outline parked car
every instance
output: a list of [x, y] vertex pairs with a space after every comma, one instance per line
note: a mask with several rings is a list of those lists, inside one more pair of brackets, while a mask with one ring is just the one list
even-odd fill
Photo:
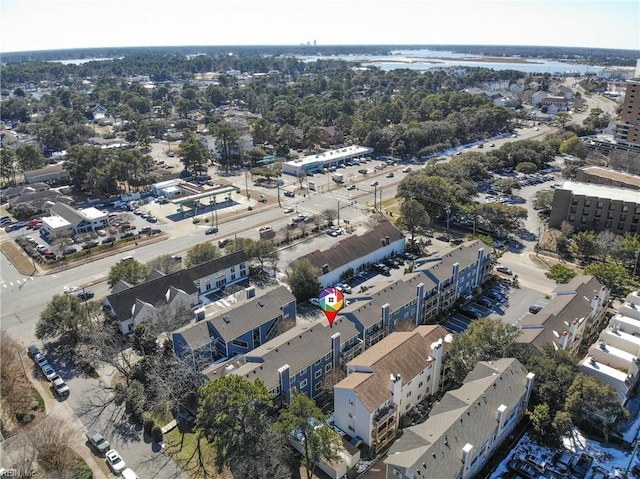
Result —
[[449, 242], [453, 245], [459, 245], [463, 243], [465, 241], [462, 239], [458, 238], [454, 238]]
[[33, 359], [34, 359], [36, 355], [41, 354], [39, 348], [34, 345], [29, 345], [27, 348], [27, 352], [29, 357]]
[[139, 478], [135, 472], [131, 469], [130, 468], [126, 468], [122, 471], [122, 475], [121, 473], [123, 479], [139, 479]]
[[115, 238], [113, 237], [106, 237], [108, 238], [104, 238], [101, 243], [103, 244], [107, 244], [115, 242]]
[[509, 268], [503, 265], [498, 265], [496, 268], [497, 271], [507, 275], [512, 275], [513, 273]]
[[231, 239], [230, 239], [226, 238], [228, 239], [223, 239], [218, 242], [218, 247], [220, 248], [224, 248], [230, 241], [231, 243]]
[[120, 239], [124, 239], [133, 237], [134, 235], [134, 233], [129, 231], [124, 233], [120, 236]]
[[518, 460], [517, 459], [513, 459], [508, 462], [507, 467], [517, 473], [521, 476], [528, 479], [538, 479], [541, 473], [534, 465], [527, 462]]
[[445, 242], [450, 242], [451, 240], [451, 238], [449, 236], [445, 235], [437, 235], [435, 239]]
[[530, 313], [535, 314], [539, 313], [543, 308], [541, 307], [543, 306], [535, 305], [531, 305], [528, 309]]
[[141, 228], [139, 231], [139, 233], [150, 233], [152, 229], [150, 226], [148, 226]]
[[111, 449], [106, 452], [105, 457], [106, 455], [106, 461], [110, 469], [116, 474], [120, 474], [126, 467], [126, 465], [124, 461], [117, 451], [113, 449]]
[[351, 294], [352, 292], [352, 290], [351, 286], [345, 283], [343, 283], [340, 287], [342, 292], [347, 294]]
[[57, 374], [53, 367], [47, 362], [42, 365], [41, 368], [43, 374], [47, 380], [51, 380], [55, 378]]
[[172, 260], [177, 261], [182, 261], [182, 256], [178, 255], [172, 255], [171, 258]]
[[320, 307], [320, 302], [318, 298], [314, 297], [313, 297], [309, 299], [309, 303], [317, 307]]
[[110, 445], [108, 441], [99, 433], [91, 431], [86, 432], [86, 437], [91, 447], [95, 449], [98, 453], [103, 454], [110, 450]]
[[57, 376], [51, 380], [51, 384], [54, 391], [58, 397], [63, 398], [69, 396], [70, 390], [68, 386], [64, 380], [59, 376]]
[[90, 299], [94, 298], [95, 294], [94, 291], [89, 290], [85, 290], [80, 292], [79, 293], [78, 291], [77, 296], [80, 300], [84, 302], [89, 300]]
[[48, 364], [48, 362], [45, 356], [41, 353], [37, 353], [33, 358], [36, 363], [41, 367], [45, 364]]

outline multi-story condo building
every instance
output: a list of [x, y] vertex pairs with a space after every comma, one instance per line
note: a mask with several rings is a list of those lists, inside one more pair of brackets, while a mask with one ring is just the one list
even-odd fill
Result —
[[624, 100], [621, 111], [620, 117], [620, 121], [616, 126], [615, 138], [620, 142], [631, 143], [640, 146], [640, 79], [636, 78], [628, 80]]
[[639, 231], [638, 226], [640, 219], [640, 196], [637, 190], [566, 181], [561, 187], [555, 190], [549, 221], [550, 227], [560, 227], [564, 222], [580, 230], [609, 231], [618, 234], [623, 234], [627, 232], [635, 233]]
[[443, 382], [444, 362], [448, 345], [452, 338], [442, 326], [430, 326], [422, 325], [410, 332], [395, 332], [376, 344], [366, 351], [347, 363], [347, 377], [334, 386], [334, 425], [350, 436], [361, 438], [363, 442], [375, 451], [382, 449], [394, 439], [398, 429], [399, 419], [423, 399], [440, 391]]
[[427, 420], [420, 424], [407, 428], [401, 438], [391, 447], [385, 460], [386, 468], [386, 479], [430, 479], [437, 478], [466, 479], [474, 477], [482, 468], [496, 450], [511, 434], [526, 411], [534, 381], [534, 373], [528, 373], [519, 360], [507, 358], [489, 362], [479, 362], [467, 376], [459, 389], [447, 392], [433, 408]]

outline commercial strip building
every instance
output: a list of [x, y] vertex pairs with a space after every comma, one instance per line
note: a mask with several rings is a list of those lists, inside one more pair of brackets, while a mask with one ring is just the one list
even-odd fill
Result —
[[508, 438], [526, 411], [534, 383], [534, 374], [528, 372], [517, 359], [507, 358], [490, 362], [480, 361], [467, 376], [459, 389], [447, 392], [431, 411], [429, 417], [425, 422], [405, 429], [403, 434], [390, 449], [385, 460], [387, 479], [411, 479], [454, 478], [467, 479], [475, 476], [479, 472], [499, 446]]
[[616, 234], [623, 234], [627, 232], [635, 233], [639, 231], [638, 226], [640, 219], [640, 195], [638, 191], [633, 189], [605, 186], [569, 181], [565, 181], [561, 187], [555, 190], [549, 221], [550, 227], [560, 227], [564, 222], [580, 230], [610, 231]]
[[615, 316], [611, 318], [606, 329], [602, 330], [597, 341], [591, 345], [587, 354], [580, 363], [580, 368], [582, 373], [596, 377], [601, 381], [614, 387], [617, 392], [620, 404], [624, 406], [632, 395], [640, 377], [640, 291], [635, 291], [628, 295]]
[[338, 165], [357, 158], [362, 158], [373, 153], [373, 148], [355, 145], [329, 150], [324, 152], [285, 162], [282, 165], [282, 172], [297, 177], [304, 176], [308, 173], [320, 172], [325, 168]]
[[342, 431], [376, 451], [381, 450], [395, 438], [400, 418], [422, 400], [439, 392], [443, 384], [444, 362], [448, 345], [453, 338], [442, 326], [427, 326], [423, 325], [410, 332], [394, 332], [346, 364], [347, 377], [334, 386], [334, 424]]

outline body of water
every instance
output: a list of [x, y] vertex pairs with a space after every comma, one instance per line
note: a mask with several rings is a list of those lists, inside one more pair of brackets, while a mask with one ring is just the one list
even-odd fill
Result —
[[423, 49], [421, 50], [402, 50], [394, 51], [387, 55], [358, 55], [310, 56], [298, 57], [305, 61], [312, 62], [322, 59], [338, 59], [347, 61], [358, 62], [366, 66], [374, 66], [386, 71], [401, 68], [423, 71], [434, 69], [465, 67], [479, 67], [497, 70], [515, 70], [530, 73], [564, 74], [569, 72], [582, 75], [586, 73], [599, 73], [604, 67], [581, 64], [567, 63], [549, 59], [533, 59], [509, 57], [504, 59], [445, 51]]

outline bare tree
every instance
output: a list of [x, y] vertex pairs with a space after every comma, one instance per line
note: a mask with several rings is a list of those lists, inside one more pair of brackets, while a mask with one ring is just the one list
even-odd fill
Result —
[[302, 221], [297, 223], [297, 228], [300, 230], [302, 237], [306, 237], [307, 233], [309, 229], [309, 225], [306, 221]]
[[603, 231], [598, 234], [596, 241], [597, 251], [602, 261], [606, 258], [609, 254], [619, 247], [620, 243], [620, 237], [614, 233], [610, 231]]
[[170, 255], [166, 254], [157, 257], [145, 264], [150, 271], [155, 270], [159, 271], [165, 274], [170, 274], [178, 271], [183, 269], [182, 262], [177, 260]]
[[331, 226], [337, 217], [338, 211], [335, 209], [327, 208], [329, 209], [325, 209], [322, 213], [322, 216]]
[[2, 386], [2, 392], [1, 399], [2, 411], [6, 414], [2, 414], [2, 422], [4, 430], [10, 430], [12, 425], [7, 423], [14, 414], [26, 413], [30, 410], [33, 399], [31, 392], [31, 386], [28, 380], [20, 352], [21, 347], [8, 333], [4, 332], [0, 337], [0, 378]]
[[49, 415], [32, 427], [28, 433], [29, 441], [37, 452], [37, 457], [38, 463], [47, 473], [46, 477], [65, 479], [71, 479], [76, 476], [73, 469], [74, 455], [70, 445], [70, 439], [72, 436], [72, 431], [67, 421], [53, 415]]

